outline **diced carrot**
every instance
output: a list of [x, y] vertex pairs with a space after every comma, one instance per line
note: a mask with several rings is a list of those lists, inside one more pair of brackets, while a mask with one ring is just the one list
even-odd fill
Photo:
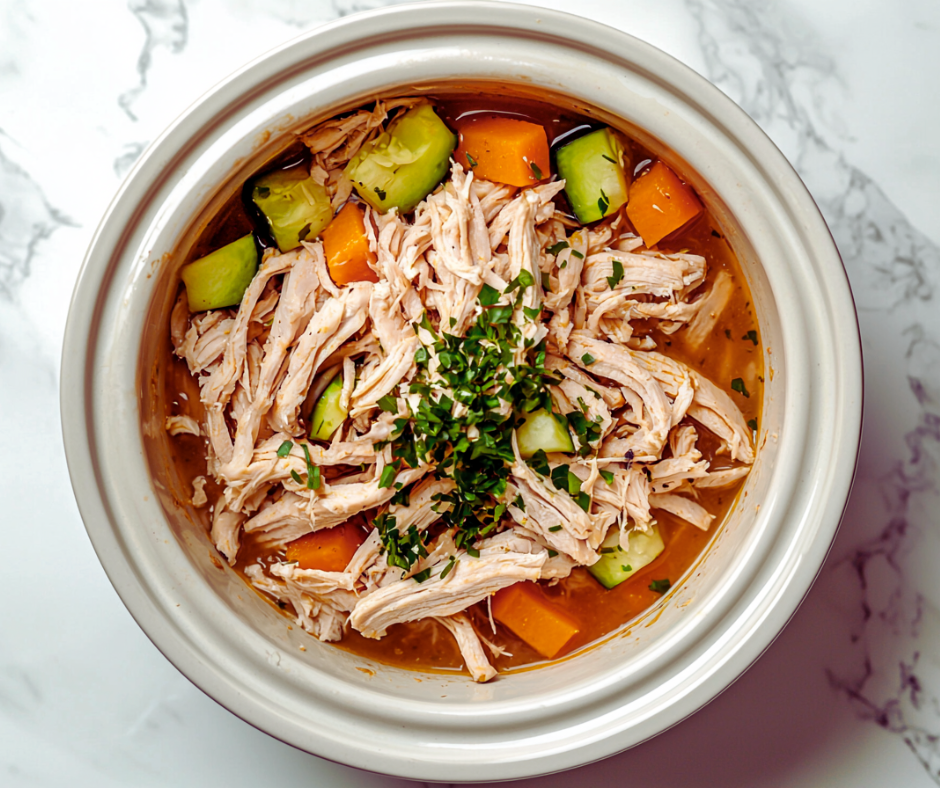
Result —
[[544, 657], [551, 659], [558, 655], [578, 633], [580, 628], [577, 621], [548, 601], [537, 584], [530, 582], [520, 582], [499, 591], [492, 597], [491, 609], [494, 617]]
[[690, 187], [684, 184], [675, 173], [661, 161], [657, 161], [631, 185], [626, 211], [629, 219], [647, 247], [651, 247], [689, 221], [703, 211], [703, 206]]
[[472, 117], [458, 125], [459, 144], [453, 158], [465, 168], [471, 168], [476, 177], [518, 187], [531, 186], [550, 176], [549, 147], [545, 130], [541, 125], [521, 120], [497, 116], [492, 117]]
[[355, 524], [347, 522], [331, 528], [318, 531], [298, 538], [287, 545], [286, 557], [287, 561], [296, 561], [302, 569], [313, 569], [332, 572], [341, 572], [345, 570], [354, 554], [365, 540], [366, 535], [362, 529]]
[[376, 274], [368, 264], [376, 262], [376, 255], [370, 250], [365, 229], [363, 210], [354, 202], [347, 202], [321, 234], [330, 275], [336, 285], [343, 285], [356, 281], [378, 282]]

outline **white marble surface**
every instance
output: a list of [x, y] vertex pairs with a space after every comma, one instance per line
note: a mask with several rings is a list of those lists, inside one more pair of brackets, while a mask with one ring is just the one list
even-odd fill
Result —
[[[743, 106], [790, 158], [816, 197], [843, 254], [859, 309], [866, 364], [865, 430], [857, 481], [842, 530], [817, 584], [789, 626], [753, 668], [708, 707], [655, 740], [596, 765], [518, 786], [635, 785], [770, 788], [928, 786], [940, 783], [940, 323], [935, 291], [940, 285], [940, 2], [931, 0], [546, 0], [542, 4], [605, 21], [659, 46], [709, 78]], [[322, 21], [380, 4], [382, 0], [103, 0], [95, 2], [0, 0], [0, 491], [5, 595], [0, 603], [0, 786], [186, 786], [219, 785], [393, 786], [418, 785], [356, 771], [301, 753], [257, 731], [208, 700], [163, 658], [127, 614], [96, 560], [75, 506], [62, 451], [58, 411], [59, 354], [69, 297], [85, 248], [121, 178], [150, 140], [200, 94], [246, 60]]]

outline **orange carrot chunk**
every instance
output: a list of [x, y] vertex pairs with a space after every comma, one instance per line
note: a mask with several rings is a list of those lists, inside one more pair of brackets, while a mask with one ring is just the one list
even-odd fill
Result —
[[366, 536], [362, 529], [351, 523], [345, 523], [340, 525], [305, 535], [287, 544], [286, 561], [296, 561], [301, 568], [333, 572], [341, 572], [345, 570], [354, 554], [365, 540]]
[[368, 263], [375, 263], [377, 258], [370, 249], [366, 235], [363, 210], [356, 204], [348, 201], [321, 234], [330, 275], [336, 285], [343, 285], [356, 281], [366, 281], [377, 282], [378, 278]]
[[631, 188], [626, 211], [629, 219], [647, 247], [651, 247], [665, 237], [681, 227], [703, 211], [703, 206], [690, 187], [684, 184], [674, 171], [658, 160], [652, 167], [635, 181]]
[[558, 655], [579, 632], [579, 625], [574, 619], [548, 601], [539, 587], [533, 582], [520, 582], [499, 591], [492, 597], [491, 607], [494, 618], [509, 629], [544, 657], [551, 659]]
[[453, 158], [466, 169], [471, 169], [476, 177], [518, 187], [531, 186], [551, 176], [548, 144], [546, 132], [541, 125], [520, 120], [497, 116], [493, 117], [472, 117], [458, 126], [459, 144]]

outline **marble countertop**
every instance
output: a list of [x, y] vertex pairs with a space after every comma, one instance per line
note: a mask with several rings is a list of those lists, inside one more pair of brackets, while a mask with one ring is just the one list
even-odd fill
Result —
[[[650, 41], [703, 74], [745, 108], [793, 162], [821, 207], [844, 258], [859, 310], [866, 368], [865, 427], [857, 480], [840, 534], [815, 586], [782, 635], [741, 679], [702, 711], [649, 743], [582, 770], [520, 783], [539, 787], [618, 784], [765, 788], [927, 786], [940, 783], [940, 335], [936, 290], [940, 284], [940, 4], [933, 0], [610, 0], [542, 0], [541, 5], [581, 13]], [[300, 752], [252, 728], [208, 699], [163, 658], [128, 615], [96, 559], [75, 506], [63, 454], [58, 407], [59, 356], [71, 290], [91, 235], [124, 175], [147, 144], [193, 100], [243, 62], [323, 21], [385, 3], [381, 0], [135, 0], [87, 3], [0, 0], [0, 491], [6, 592], [0, 606], [0, 784], [7, 786], [172, 786], [293, 784], [358, 787], [419, 785], [349, 769]]]

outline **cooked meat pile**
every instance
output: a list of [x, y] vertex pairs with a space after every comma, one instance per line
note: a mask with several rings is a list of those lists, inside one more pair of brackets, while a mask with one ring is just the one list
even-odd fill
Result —
[[[696, 489], [733, 486], [755, 461], [751, 430], [729, 395], [699, 373], [657, 351], [649, 326], [667, 335], [681, 330], [692, 347], [707, 339], [731, 293], [730, 277], [722, 272], [705, 287], [706, 261], [699, 255], [650, 252], [617, 215], [586, 229], [557, 210], [553, 198], [565, 185], [561, 180], [521, 189], [479, 179], [454, 162], [448, 180], [419, 204], [410, 218], [365, 208], [365, 225], [377, 280], [334, 285], [320, 239], [284, 254], [269, 248], [239, 307], [191, 314], [182, 295], [172, 317], [173, 347], [199, 381], [205, 421], [172, 416], [167, 430], [206, 436], [208, 472], [225, 492], [212, 505], [211, 541], [232, 564], [244, 539], [255, 539], [275, 553], [297, 538], [355, 520], [371, 530], [343, 572], [308, 569], [283, 559], [246, 570], [255, 587], [292, 607], [299, 625], [322, 641], [340, 640], [347, 626], [378, 639], [394, 624], [434, 617], [454, 636], [473, 678], [484, 682], [496, 674], [486, 655], [499, 649], [478, 632], [464, 611], [517, 581], [564, 579], [576, 565], [593, 565], [611, 526], [617, 528], [625, 550], [633, 533], [649, 531], [659, 508], [706, 530], [714, 518], [696, 501]], [[342, 168], [376, 134], [392, 109], [415, 103], [403, 100], [324, 123], [301, 137], [313, 155], [313, 172], [338, 210], [351, 196]], [[545, 407], [569, 418], [573, 451], [523, 455], [516, 432], [526, 414]], [[349, 415], [328, 443], [309, 440], [311, 388], [341, 372], [340, 405]], [[700, 425], [715, 435], [733, 463], [713, 473], [697, 446]], [[206, 502], [204, 478], [194, 484], [194, 503]]]

